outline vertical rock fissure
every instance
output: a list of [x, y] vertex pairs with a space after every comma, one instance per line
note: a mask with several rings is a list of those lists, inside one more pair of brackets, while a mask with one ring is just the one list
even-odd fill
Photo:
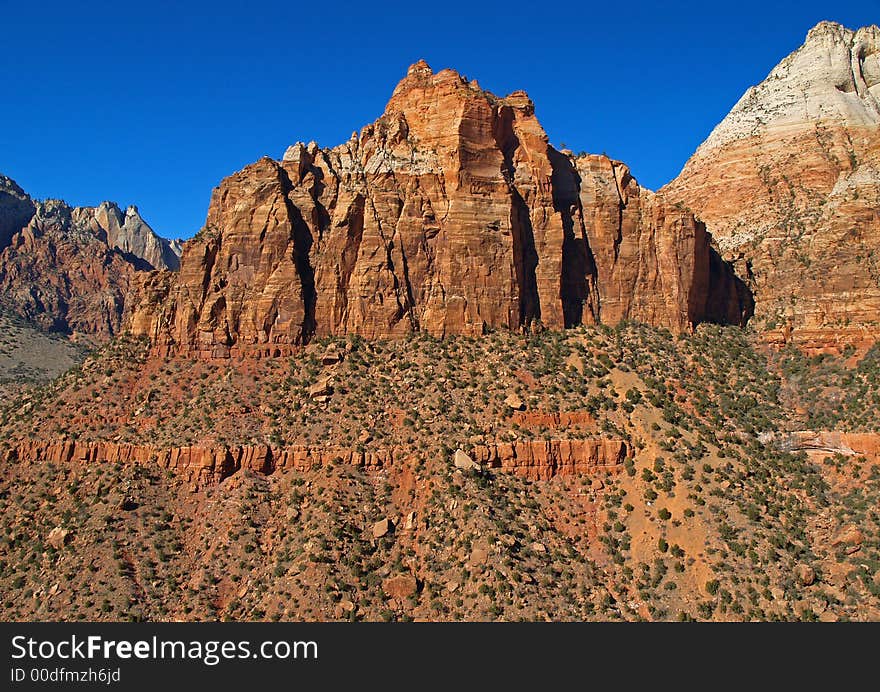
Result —
[[529, 328], [533, 322], [540, 322], [541, 316], [540, 301], [537, 286], [536, 271], [538, 263], [538, 257], [535, 245], [533, 230], [528, 207], [516, 187], [511, 183], [511, 229], [514, 247], [514, 255], [517, 266], [516, 274], [519, 287], [520, 301], [520, 325]]
[[291, 235], [293, 242], [292, 257], [300, 280], [304, 313], [300, 336], [301, 343], [308, 343], [316, 331], [316, 313], [317, 295], [314, 269], [311, 263], [311, 250], [314, 241], [310, 230], [297, 206], [290, 200], [289, 193], [293, 187], [285, 170], [279, 168], [279, 175], [282, 183], [284, 199], [291, 225]]
[[[201, 295], [198, 310], [200, 313], [203, 309], [206, 301], [216, 259], [222, 243], [222, 235], [218, 233], [215, 237], [206, 244], [202, 270], [203, 274]], [[206, 231], [210, 230], [206, 228]]]
[[397, 274], [393, 256], [394, 242], [393, 239], [387, 242], [385, 247], [386, 253], [386, 268], [390, 273], [392, 277], [394, 294], [397, 304], [397, 310], [393, 318], [393, 323], [396, 324], [402, 319], [406, 313], [406, 305], [401, 301], [400, 290], [400, 280]]
[[409, 273], [408, 263], [405, 250], [401, 244], [400, 250], [404, 284], [406, 295], [406, 313], [409, 319], [412, 330], [419, 331], [419, 321], [415, 313], [415, 301]]
[[616, 265], [619, 258], [620, 246], [622, 242], [624, 214], [627, 204], [623, 191], [625, 182], [618, 174], [617, 168], [612, 161], [612, 173], [618, 194], [618, 221], [615, 236], [613, 240], [613, 252], [614, 264]]
[[[399, 249], [401, 262], [404, 298], [402, 304], [400, 298], [400, 282], [395, 271], [395, 291], [398, 297], [398, 302], [401, 307], [402, 313], [400, 317], [402, 319], [404, 315], [408, 318], [411, 328], [414, 332], [419, 330], [419, 321], [416, 315], [416, 307], [409, 272], [408, 262], [402, 236], [399, 232], [401, 220], [406, 204], [404, 199], [398, 196], [398, 204], [397, 215], [392, 240], [400, 235], [400, 244]], [[399, 183], [392, 166], [391, 177], [397, 190], [402, 190], [403, 186]], [[391, 254], [393, 243], [389, 249], [389, 259]]]
[[562, 259], [560, 281], [560, 295], [563, 311], [564, 328], [571, 328], [583, 324], [584, 306], [588, 306], [595, 321], [597, 317], [595, 306], [590, 303], [590, 287], [594, 285], [596, 274], [595, 259], [583, 229], [578, 236], [575, 227], [575, 214], [582, 215], [580, 204], [580, 178], [570, 158], [548, 146], [548, 157], [552, 170], [552, 189], [554, 210], [560, 214], [563, 227]]
[[613, 255], [615, 266], [619, 258], [620, 246], [622, 242], [623, 224], [623, 219], [625, 207], [625, 204], [622, 198], [621, 198], [618, 204], [618, 220], [616, 232], [613, 242]]
[[512, 125], [513, 113], [509, 107], [503, 107], [496, 114], [494, 137], [503, 157], [501, 172], [509, 190], [511, 205], [510, 218], [515, 274], [519, 296], [519, 326], [528, 328], [534, 323], [540, 322], [541, 312], [536, 273], [538, 261], [533, 229], [528, 206], [515, 185], [515, 166], [513, 160], [514, 153], [519, 146], [519, 141], [513, 131]]
[[732, 324], [745, 327], [754, 314], [755, 302], [753, 293], [748, 284], [741, 279], [735, 272], [732, 264], [724, 260], [714, 247], [710, 246], [708, 250], [708, 285], [706, 293], [705, 308], [698, 321], [722, 324]]
[[[386, 257], [386, 269], [392, 276], [392, 287], [398, 308], [396, 313], [393, 317], [392, 323], [397, 324], [408, 312], [412, 312], [413, 306], [408, 301], [408, 295], [405, 291], [403, 296], [401, 290], [401, 280], [397, 273], [393, 257], [394, 239], [396, 232], [396, 225], [389, 240], [384, 233], [382, 218], [375, 204], [375, 197], [366, 178], [363, 179], [366, 197], [369, 201], [378, 234], [383, 243]], [[400, 218], [403, 208], [403, 202], [398, 199], [399, 203], [394, 224], [399, 224]], [[412, 324], [412, 315], [410, 319]]]

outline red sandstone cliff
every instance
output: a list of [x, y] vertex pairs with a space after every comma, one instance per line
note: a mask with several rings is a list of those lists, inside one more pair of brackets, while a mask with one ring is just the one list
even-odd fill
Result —
[[437, 336], [456, 334], [479, 335], [492, 328], [518, 329], [538, 324], [557, 329], [582, 323], [616, 323], [626, 318], [682, 331], [703, 320], [740, 323], [749, 317], [749, 297], [730, 269], [713, 254], [705, 228], [689, 212], [638, 186], [624, 165], [602, 156], [574, 157], [551, 148], [528, 97], [520, 91], [499, 99], [448, 69], [434, 74], [424, 62], [415, 64], [395, 90], [383, 116], [333, 150], [300, 144], [290, 147], [280, 162], [265, 157], [228, 178], [214, 191], [204, 230], [186, 246], [178, 277], [150, 276], [128, 323], [133, 333], [150, 335], [160, 352], [184, 352], [216, 357], [245, 352], [279, 354], [316, 336], [356, 333], [368, 337], [399, 337], [418, 330]]
[[[5, 462], [95, 463], [99, 462], [153, 464], [176, 473], [195, 486], [218, 483], [242, 468], [269, 475], [279, 469], [304, 469], [323, 466], [336, 461], [377, 469], [390, 467], [411, 453], [397, 448], [367, 452], [332, 446], [311, 447], [302, 445], [280, 448], [274, 448], [264, 444], [231, 447], [221, 446], [195, 446], [166, 448], [105, 441], [31, 440], [20, 442], [6, 453]], [[587, 439], [522, 440], [515, 442], [500, 442], [474, 448], [473, 453], [477, 463], [537, 480], [546, 480], [556, 476], [588, 474], [601, 471], [619, 471], [626, 458], [632, 455], [632, 450], [623, 440], [607, 437]]]

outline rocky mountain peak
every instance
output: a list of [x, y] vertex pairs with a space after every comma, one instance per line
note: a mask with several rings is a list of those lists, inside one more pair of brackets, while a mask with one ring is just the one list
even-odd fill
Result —
[[317, 337], [356, 333], [368, 338], [398, 338], [422, 331], [434, 336], [481, 335], [492, 329], [562, 328], [635, 319], [681, 332], [704, 320], [743, 323], [750, 313], [749, 300], [729, 268], [714, 255], [704, 228], [691, 214], [640, 188], [623, 167], [604, 157], [573, 158], [551, 147], [527, 94], [519, 90], [501, 99], [451, 69], [434, 72], [423, 60], [413, 65], [395, 89], [382, 116], [341, 145], [328, 149], [298, 142], [288, 148], [280, 162], [265, 157], [224, 180], [213, 195], [205, 227], [211, 230], [188, 244], [178, 276], [152, 280], [131, 316], [131, 330], [152, 337], [157, 353], [189, 353], [214, 359], [242, 354], [283, 355]]
[[0, 194], [16, 197], [20, 199], [31, 199], [24, 191], [16, 182], [16, 181], [0, 173]]
[[749, 277], [756, 296], [758, 327], [765, 327], [775, 340], [819, 344], [835, 342], [870, 343], [880, 332], [880, 286], [877, 282], [880, 224], [876, 211], [880, 202], [880, 29], [872, 25], [854, 31], [832, 22], [821, 22], [808, 33], [805, 43], [781, 61], [761, 83], [748, 89], [664, 191], [692, 209], [708, 226], [725, 256], [739, 263], [740, 274]]
[[115, 203], [105, 202], [95, 210], [95, 218], [99, 226], [106, 234], [108, 244], [145, 262], [150, 266], [146, 268], [176, 270], [179, 266], [179, 254], [176, 247], [164, 238], [159, 237], [141, 216], [136, 205], [129, 205], [123, 213]]
[[429, 76], [433, 75], [433, 71], [424, 59], [419, 59], [418, 61], [410, 66], [407, 71], [407, 76], [418, 75], [425, 75]]
[[880, 29], [874, 25], [854, 31], [832, 22], [822, 22], [809, 31], [804, 44], [781, 61], [760, 84], [750, 87], [698, 150], [697, 155], [732, 141], [758, 135], [764, 131], [788, 127], [804, 122], [833, 121], [855, 126], [877, 126], [880, 122]]
[[116, 333], [120, 323], [134, 273], [156, 269], [177, 269], [182, 248], [178, 242], [168, 241], [156, 235], [133, 205], [123, 211], [114, 202], [104, 202], [95, 207], [73, 207], [61, 199], [32, 200], [12, 179], [0, 175], [0, 301], [4, 308], [33, 322], [42, 328], [102, 340]]
[[455, 95], [461, 100], [472, 98], [482, 99], [491, 103], [526, 109], [534, 109], [534, 104], [524, 90], [517, 90], [502, 98], [482, 88], [476, 79], [469, 79], [454, 69], [446, 68], [435, 73], [424, 60], [420, 60], [408, 68], [406, 76], [398, 83], [393, 92], [385, 111], [386, 114], [406, 110], [411, 104], [411, 99], [427, 98], [428, 100], [442, 96]]

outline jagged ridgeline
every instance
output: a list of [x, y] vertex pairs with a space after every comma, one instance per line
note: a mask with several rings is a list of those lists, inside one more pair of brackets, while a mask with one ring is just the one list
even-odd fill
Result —
[[703, 321], [743, 324], [752, 312], [749, 291], [711, 247], [704, 225], [683, 207], [638, 186], [625, 165], [604, 156], [577, 156], [552, 148], [525, 92], [498, 98], [449, 69], [436, 73], [419, 61], [396, 88], [382, 117], [332, 150], [297, 143], [278, 162], [266, 157], [224, 180], [214, 192], [204, 230], [185, 249], [178, 276], [151, 276], [129, 323], [134, 334], [148, 334], [161, 353], [194, 353], [216, 358], [238, 353], [283, 354], [315, 337], [356, 333], [369, 338], [398, 337], [421, 331], [434, 336], [479, 335], [496, 328], [517, 329], [541, 325], [552, 329], [633, 319], [680, 333]]
[[73, 207], [60, 200], [34, 201], [10, 178], [0, 175], [0, 308], [23, 317], [44, 329], [101, 341], [118, 333], [135, 273], [163, 269], [177, 270], [181, 248], [179, 241], [169, 241], [156, 235], [133, 205], [122, 211], [115, 203], [105, 202], [96, 207]]

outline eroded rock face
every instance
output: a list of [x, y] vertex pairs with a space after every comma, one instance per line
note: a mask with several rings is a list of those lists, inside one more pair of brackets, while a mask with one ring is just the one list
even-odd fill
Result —
[[130, 277], [135, 268], [119, 253], [112, 250], [89, 229], [89, 214], [81, 209], [73, 209], [61, 202], [48, 201], [36, 204], [36, 212], [26, 226], [13, 236], [11, 243], [0, 255], [0, 296], [7, 307], [45, 329], [70, 333], [93, 335], [99, 339], [108, 338], [118, 331]]
[[[302, 470], [338, 462], [374, 469], [388, 468], [411, 456], [413, 451], [395, 448], [367, 452], [343, 447], [297, 445], [279, 448], [261, 444], [238, 446], [193, 446], [166, 448], [98, 440], [83, 441], [56, 439], [22, 441], [8, 451], [3, 459], [8, 465], [16, 462], [87, 463], [109, 462], [117, 463], [153, 464], [176, 473], [196, 487], [218, 483], [242, 469], [264, 474], [286, 469]], [[499, 442], [476, 447], [473, 452], [481, 464], [535, 480], [546, 480], [556, 476], [583, 475], [619, 472], [625, 459], [632, 456], [634, 450], [623, 440], [604, 436], [584, 439], [523, 440], [512, 443]], [[393, 526], [387, 518], [372, 527], [377, 538], [385, 535]]]
[[157, 236], [132, 206], [124, 213], [114, 204], [106, 202], [97, 207], [72, 207], [58, 200], [34, 202], [8, 178], [0, 178], [0, 235], [7, 229], [14, 229], [0, 255], [0, 300], [4, 307], [30, 320], [45, 329], [83, 335], [100, 341], [118, 333], [135, 274], [156, 269], [174, 269], [177, 265], [176, 245]]
[[688, 162], [677, 179], [661, 190], [670, 198], [684, 203], [706, 222], [724, 257], [734, 262], [738, 274], [749, 282], [757, 302], [755, 325], [776, 343], [791, 340], [808, 347], [873, 343], [880, 333], [880, 31], [875, 25], [854, 31], [825, 21], [810, 31], [804, 45], [782, 61], [761, 84], [749, 89]]
[[775, 440], [783, 449], [795, 451], [804, 451], [820, 460], [830, 455], [839, 454], [847, 457], [856, 456], [863, 456], [871, 461], [880, 460], [880, 434], [871, 432], [811, 431], [797, 431], [776, 436]]
[[139, 260], [145, 263], [144, 269], [156, 269], [177, 270], [179, 266], [179, 259], [182, 249], [179, 242], [167, 240], [158, 236], [142, 218], [136, 206], [129, 206], [124, 213], [113, 202], [104, 202], [93, 211], [97, 225], [106, 235], [106, 242], [111, 248], [115, 248], [129, 256], [134, 264]]
[[149, 284], [131, 318], [132, 331], [149, 335], [162, 353], [183, 352], [218, 358], [238, 353], [282, 354], [316, 336], [351, 334], [395, 338], [420, 330], [438, 337], [455, 334], [478, 335], [495, 328], [565, 327], [585, 323], [641, 320], [679, 332], [706, 318], [741, 323], [748, 315], [747, 296], [739, 294], [731, 269], [712, 256], [706, 230], [690, 213], [639, 187], [624, 165], [601, 156], [575, 157], [551, 148], [527, 95], [519, 91], [500, 99], [448, 69], [435, 74], [424, 62], [415, 64], [395, 90], [383, 116], [333, 150], [299, 143], [289, 148], [280, 162], [266, 157], [224, 180], [213, 195], [205, 228], [186, 248], [177, 281]]

